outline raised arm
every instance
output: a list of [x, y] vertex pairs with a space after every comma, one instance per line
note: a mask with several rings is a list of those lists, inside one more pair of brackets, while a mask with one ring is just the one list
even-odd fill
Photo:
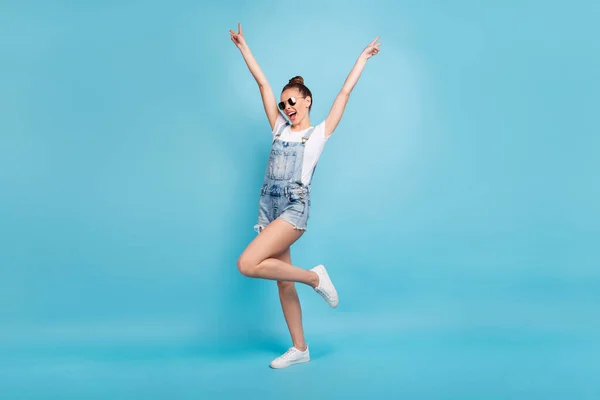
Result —
[[328, 136], [333, 133], [342, 117], [351, 92], [359, 79], [368, 59], [374, 55], [378, 54], [381, 43], [378, 43], [379, 35], [362, 51], [345, 81], [341, 90], [337, 96], [325, 121], [325, 135]]
[[265, 111], [272, 129], [273, 129], [279, 113], [276, 100], [272, 90], [258, 63], [251, 52], [243, 36], [241, 24], [238, 24], [238, 31], [237, 33], [230, 29], [231, 39], [240, 51], [250, 71], [257, 83], [259, 87]]

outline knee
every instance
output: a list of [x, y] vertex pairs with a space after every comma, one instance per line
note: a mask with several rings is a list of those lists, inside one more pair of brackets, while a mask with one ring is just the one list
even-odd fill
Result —
[[277, 281], [277, 285], [280, 292], [287, 292], [295, 289], [294, 282], [286, 281]]
[[256, 262], [246, 255], [242, 254], [238, 259], [237, 264], [238, 269], [241, 274], [247, 277], [254, 277], [256, 274], [256, 269], [257, 265]]

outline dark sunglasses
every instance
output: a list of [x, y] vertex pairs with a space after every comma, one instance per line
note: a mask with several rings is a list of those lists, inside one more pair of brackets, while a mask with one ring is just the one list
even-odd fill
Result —
[[[294, 97], [289, 97], [291, 98], [287, 99], [287, 103], [291, 106], [295, 106], [297, 102], [296, 98]], [[286, 107], [285, 102], [279, 102], [278, 105], [279, 109], [283, 111], [285, 108]], [[301, 97], [299, 98], [303, 98], [305, 97]]]

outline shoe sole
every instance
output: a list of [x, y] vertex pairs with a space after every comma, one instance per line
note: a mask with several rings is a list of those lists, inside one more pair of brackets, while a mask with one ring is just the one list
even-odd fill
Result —
[[311, 360], [309, 359], [307, 360], [305, 360], [292, 362], [283, 366], [274, 366], [270, 364], [269, 367], [273, 369], [281, 369], [289, 367], [295, 365], [309, 362]]

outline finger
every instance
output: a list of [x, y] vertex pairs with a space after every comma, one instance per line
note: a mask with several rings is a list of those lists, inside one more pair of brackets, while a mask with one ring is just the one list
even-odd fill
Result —
[[229, 30], [231, 35], [233, 36], [237, 34], [232, 30], [231, 29]]
[[377, 36], [370, 44], [371, 46], [375, 44], [379, 39], [379, 36]]
[[238, 23], [238, 34], [242, 34], [242, 28], [241, 23]]

